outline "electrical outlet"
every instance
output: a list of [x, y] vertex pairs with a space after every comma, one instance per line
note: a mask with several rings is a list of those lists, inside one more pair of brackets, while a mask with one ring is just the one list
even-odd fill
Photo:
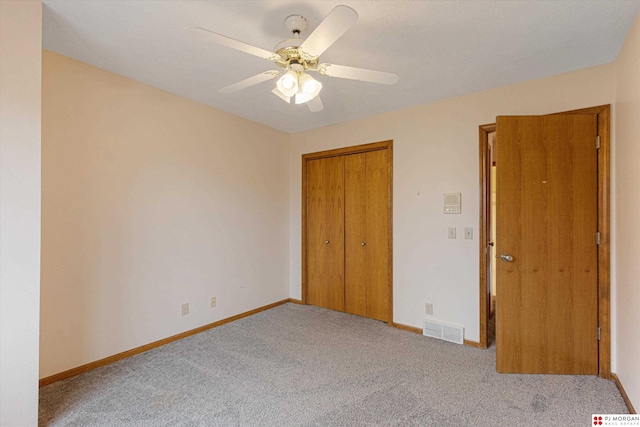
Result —
[[182, 303], [181, 310], [182, 316], [185, 316], [189, 314], [189, 303], [184, 303], [183, 305]]
[[211, 297], [210, 300], [210, 306], [211, 308], [215, 308], [216, 306], [216, 297]]
[[429, 303], [425, 303], [425, 314], [429, 315], [433, 315], [433, 304]]

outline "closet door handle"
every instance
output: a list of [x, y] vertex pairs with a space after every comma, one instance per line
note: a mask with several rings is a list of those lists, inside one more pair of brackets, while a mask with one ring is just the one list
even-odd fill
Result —
[[365, 246], [365, 242], [362, 242], [361, 245], [362, 246], [364, 247]]
[[329, 240], [327, 240], [326, 239], [325, 244], [329, 244]]

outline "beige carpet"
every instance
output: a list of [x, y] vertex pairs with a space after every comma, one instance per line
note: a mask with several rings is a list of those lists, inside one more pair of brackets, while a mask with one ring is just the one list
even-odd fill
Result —
[[549, 426], [590, 425], [591, 413], [627, 413], [627, 409], [613, 382], [590, 376], [508, 375], [495, 373], [495, 351], [477, 349], [436, 340], [396, 329], [377, 321], [309, 306], [286, 304], [40, 389], [40, 426]]

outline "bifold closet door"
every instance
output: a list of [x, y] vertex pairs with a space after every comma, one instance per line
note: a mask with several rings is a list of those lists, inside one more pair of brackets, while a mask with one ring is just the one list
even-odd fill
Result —
[[345, 160], [345, 311], [353, 314], [384, 321], [390, 320], [388, 310], [390, 298], [389, 279], [388, 205], [389, 201], [387, 149], [363, 153], [348, 155]]
[[307, 240], [308, 262], [308, 303], [314, 305], [340, 311], [344, 311], [344, 170], [344, 156], [326, 158], [308, 161], [307, 172], [307, 216], [308, 236]]

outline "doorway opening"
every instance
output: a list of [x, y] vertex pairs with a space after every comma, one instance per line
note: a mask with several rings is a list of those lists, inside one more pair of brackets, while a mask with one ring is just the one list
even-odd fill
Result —
[[488, 166], [487, 176], [489, 181], [487, 192], [488, 201], [487, 202], [489, 211], [487, 237], [487, 260], [488, 264], [487, 271], [488, 276], [489, 306], [489, 316], [487, 334], [487, 346], [491, 346], [496, 337], [495, 331], [496, 325], [496, 289], [496, 216], [496, 201], [497, 187], [496, 183], [497, 169], [497, 147], [496, 134], [495, 130], [488, 134]]

